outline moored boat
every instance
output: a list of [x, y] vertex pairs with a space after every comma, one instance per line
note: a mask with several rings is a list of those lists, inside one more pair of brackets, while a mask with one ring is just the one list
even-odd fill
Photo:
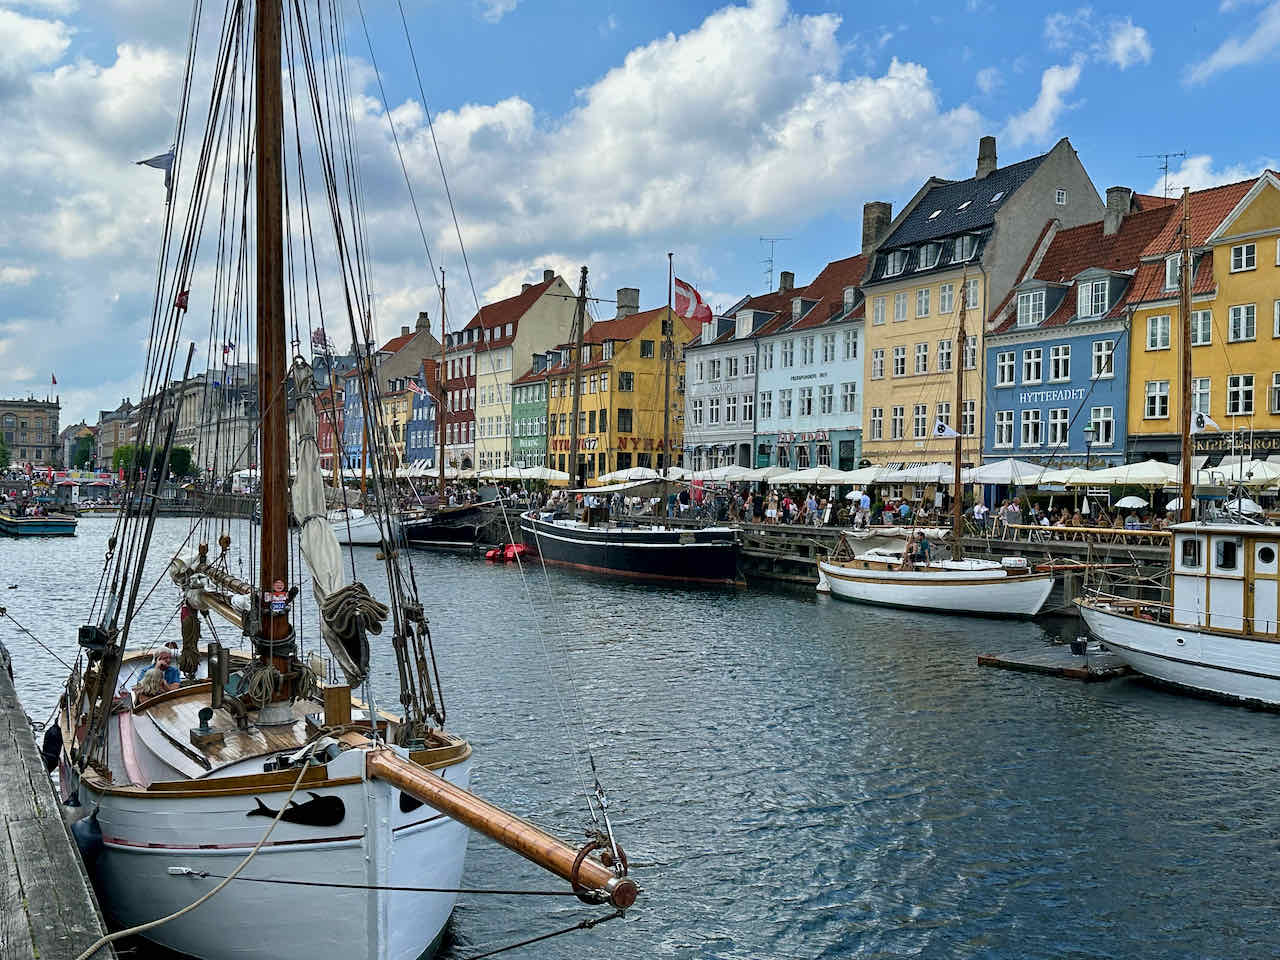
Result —
[[477, 503], [445, 507], [429, 512], [401, 519], [404, 540], [411, 546], [424, 547], [470, 547], [476, 543], [478, 531], [484, 520], [481, 506]]
[[75, 534], [77, 525], [77, 517], [60, 514], [50, 514], [45, 516], [19, 517], [0, 514], [0, 534], [12, 536], [71, 536]]

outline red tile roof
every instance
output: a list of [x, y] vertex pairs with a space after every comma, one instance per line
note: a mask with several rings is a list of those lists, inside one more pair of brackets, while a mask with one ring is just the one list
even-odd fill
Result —
[[1178, 203], [1177, 198], [1135, 193], [1132, 196], [1132, 200], [1137, 210], [1149, 210]]
[[818, 301], [795, 325], [793, 329], [804, 329], [822, 325], [834, 315], [833, 306], [843, 307], [843, 294], [846, 287], [859, 285], [866, 271], [868, 258], [861, 254], [829, 262], [805, 290], [804, 299]]
[[477, 313], [466, 325], [464, 329], [500, 330], [508, 323], [513, 324], [513, 334], [509, 336], [496, 336], [491, 340], [487, 340], [482, 337], [474, 345], [478, 352], [509, 345], [518, 331], [518, 321], [549, 288], [555, 282], [554, 278], [530, 286], [519, 294], [481, 307]]
[[[1208, 237], [1228, 215], [1253, 186], [1257, 178], [1191, 192], [1189, 196], [1190, 204], [1190, 242], [1192, 247], [1203, 246]], [[1176, 204], [1177, 215], [1170, 218], [1165, 227], [1150, 243], [1144, 252], [1144, 256], [1162, 256], [1179, 250], [1179, 231], [1182, 223], [1180, 199]]]
[[416, 334], [416, 332], [400, 335], [390, 340], [379, 349], [379, 354], [384, 352], [394, 354], [404, 347]]

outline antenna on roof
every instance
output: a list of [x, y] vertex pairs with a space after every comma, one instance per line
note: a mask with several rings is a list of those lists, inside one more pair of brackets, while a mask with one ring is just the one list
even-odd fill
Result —
[[769, 252], [767, 257], [760, 262], [766, 266], [766, 291], [773, 291], [774, 257], [776, 243], [789, 240], [791, 238], [783, 237], [767, 237], [761, 236], [759, 239], [761, 243], [767, 243], [769, 246]]
[[1168, 199], [1169, 193], [1169, 172], [1170, 160], [1174, 158], [1186, 158], [1188, 153], [1184, 150], [1179, 152], [1170, 152], [1145, 155], [1139, 155], [1139, 159], [1157, 159], [1161, 161], [1160, 165], [1163, 173], [1163, 196]]

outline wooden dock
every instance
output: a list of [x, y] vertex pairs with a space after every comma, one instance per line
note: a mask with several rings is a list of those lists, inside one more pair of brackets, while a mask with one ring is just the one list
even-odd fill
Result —
[[[0, 958], [38, 958], [42, 960], [72, 960], [107, 932], [80, 857], [61, 816], [60, 805], [46, 773], [27, 718], [14, 688], [8, 653], [0, 643], [0, 821], [4, 826], [0, 838]], [[109, 945], [95, 954], [95, 960], [117, 956]]]
[[1002, 654], [981, 654], [976, 658], [979, 665], [1023, 672], [1034, 673], [1085, 682], [1105, 681], [1130, 674], [1132, 670], [1112, 653], [1099, 649], [1093, 644], [1085, 655], [1073, 655], [1068, 644], [1054, 644]]

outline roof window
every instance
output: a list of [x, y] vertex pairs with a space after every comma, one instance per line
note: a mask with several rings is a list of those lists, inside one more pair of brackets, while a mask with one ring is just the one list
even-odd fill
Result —
[[967, 208], [971, 204], [971, 200], [966, 200], [957, 206], [957, 212], [961, 211]]
[[999, 201], [1004, 195], [1004, 191], [997, 191], [992, 197], [990, 201], [991, 203], [995, 203]]
[[937, 217], [942, 213], [941, 209], [936, 209], [929, 215], [927, 219], [931, 220]]

